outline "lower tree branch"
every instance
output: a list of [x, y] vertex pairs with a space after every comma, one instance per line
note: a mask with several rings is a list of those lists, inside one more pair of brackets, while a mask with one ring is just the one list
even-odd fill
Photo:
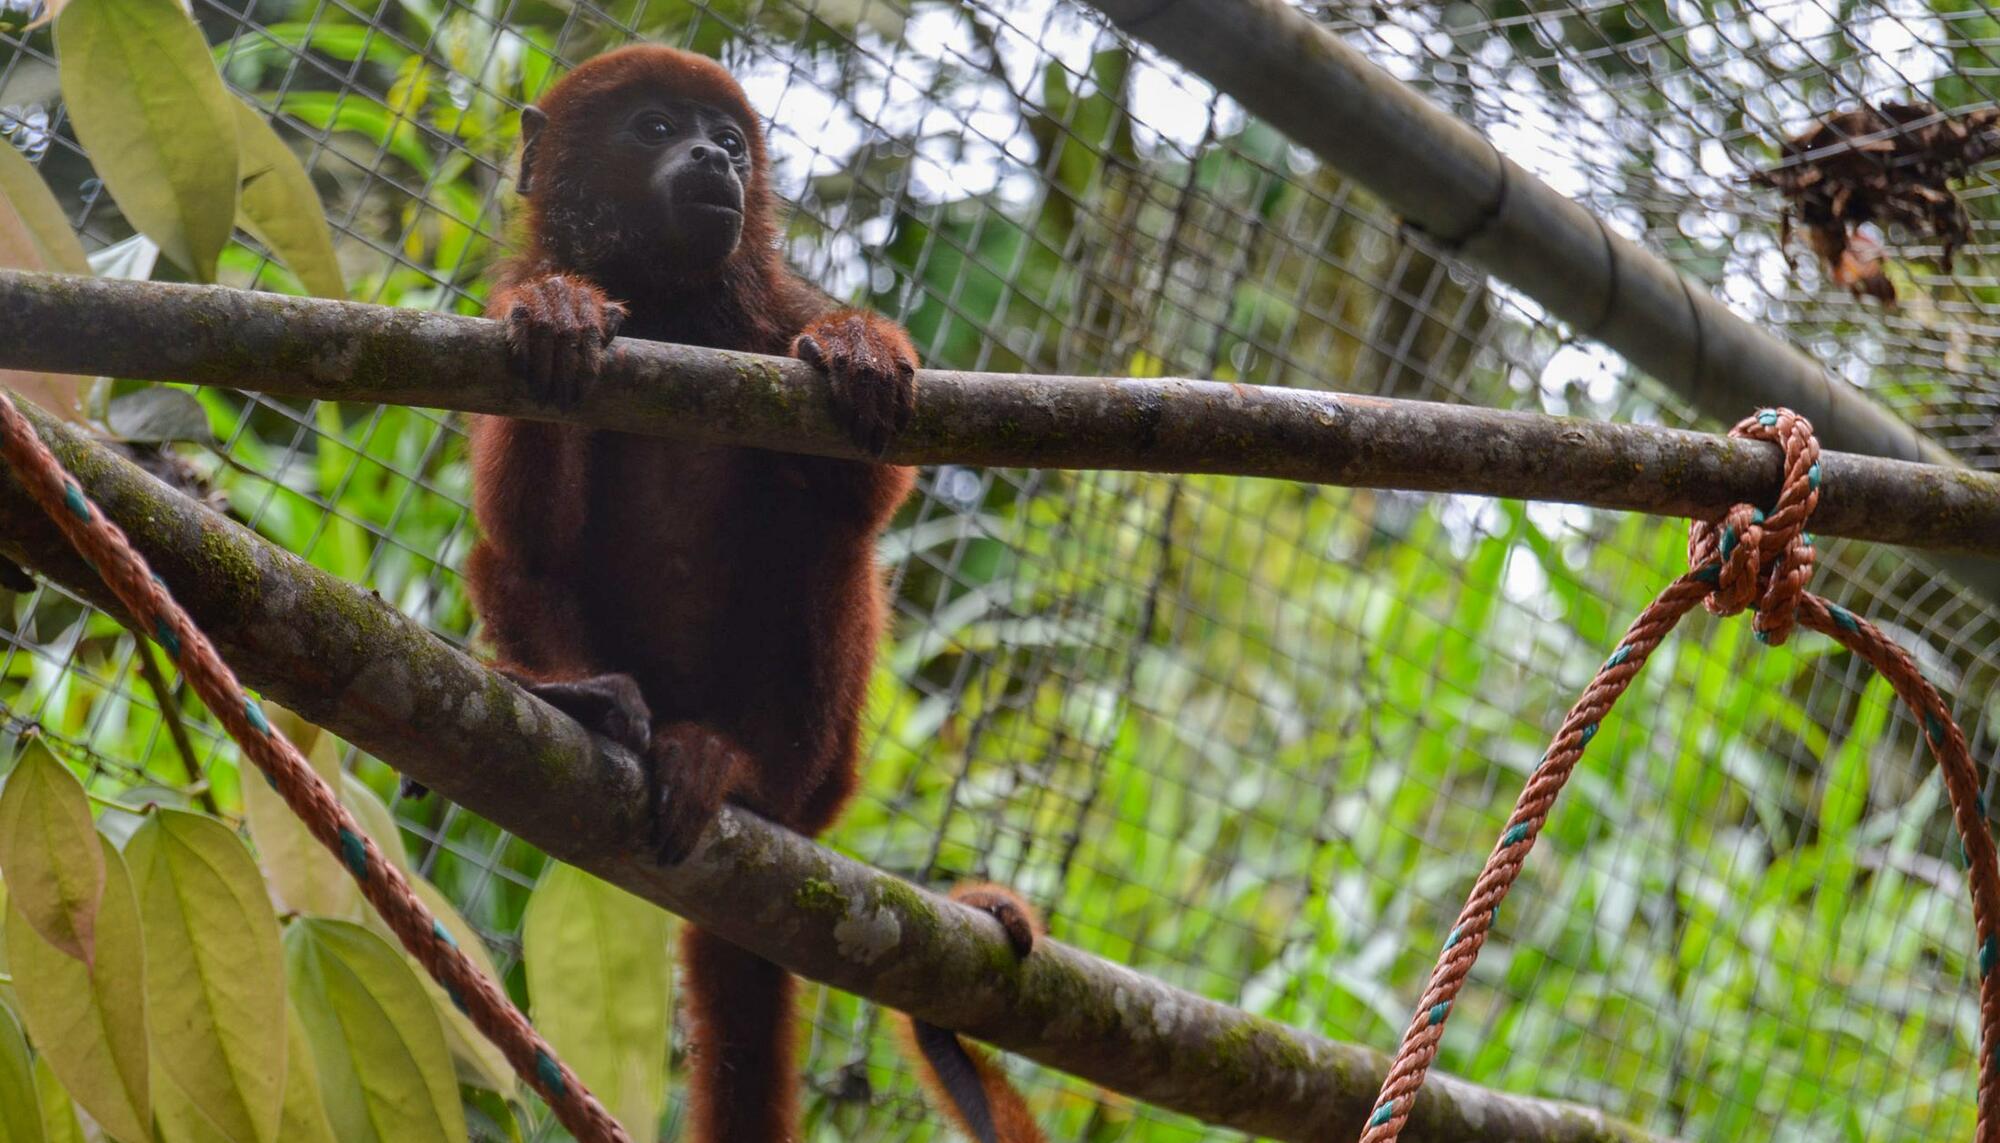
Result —
[[[326, 574], [184, 496], [39, 409], [22, 409], [89, 496], [119, 524], [246, 682], [531, 843], [803, 975], [979, 1038], [1138, 1099], [1222, 1126], [1299, 1143], [1356, 1137], [1382, 1077], [1387, 1057], [1369, 1048], [1332, 1042], [1207, 1000], [1051, 940], [1018, 965], [992, 921], [739, 810], [728, 810], [689, 860], [672, 868], [653, 862], [646, 841], [646, 782], [636, 758], [586, 732], [370, 594]], [[1403, 1138], [1455, 1143], [1645, 1143], [1654, 1137], [1588, 1109], [1503, 1094], [1440, 1076], [1427, 1085]], [[0, 473], [0, 552], [117, 615], [108, 592], [9, 473]]]

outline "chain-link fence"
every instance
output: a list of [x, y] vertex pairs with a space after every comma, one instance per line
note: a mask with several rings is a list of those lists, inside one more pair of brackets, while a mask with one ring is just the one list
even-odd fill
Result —
[[[1144, 972], [1333, 1038], [1391, 1048], [1464, 891], [1560, 713], [1652, 591], [1679, 570], [1683, 526], [1578, 509], [1224, 478], [932, 468], [884, 542], [898, 602], [870, 705], [865, 792], [827, 841], [883, 868], [934, 886], [971, 874], [1016, 885], [1048, 911], [1054, 935]], [[300, 150], [324, 199], [354, 298], [477, 313], [485, 271], [501, 252], [517, 111], [577, 59], [639, 37], [719, 56], [768, 117], [792, 263], [831, 292], [901, 318], [929, 365], [1042, 373], [1198, 376], [1694, 425], [1686, 403], [1413, 235], [1349, 181], [1081, 5], [1038, 1], [736, 3], [194, 0], [225, 76]], [[1591, 748], [1457, 1010], [1440, 1066], [1486, 1086], [1595, 1104], [1658, 1133], [1690, 1139], [1950, 1139], [1970, 1133], [1976, 1035], [1969, 912], [1936, 776], [1885, 686], [1826, 643], [1760, 648], [1740, 622], [1696, 621], [1661, 654]], [[1897, 300], [1849, 291], [1802, 237], [1781, 248], [1781, 193], [1749, 179], [1822, 116], [1895, 101], [1958, 118], [1991, 105], [2000, 79], [2000, 15], [1961, 0], [1745, 3], [1454, 2], [1314, 5], [1315, 18], [1493, 138], [1501, 150], [1829, 366], [1974, 466], [2000, 468], [2000, 209], [1982, 173], [1953, 184], [1971, 224], [1948, 273], [1935, 235], [1867, 230], [1852, 249]], [[462, 425], [451, 414], [270, 399], [202, 391], [214, 440], [131, 444], [273, 541], [367, 588], [454, 641], [478, 644], [460, 572], [472, 537]], [[33, 723], [114, 789], [237, 806], [235, 754], [163, 665], [106, 616], [45, 585], [8, 603], [0, 686], [10, 735]], [[1836, 545], [1818, 586], [1896, 633], [1947, 691], [1981, 761], [1996, 757], [1999, 610], [1902, 552]], [[0, 133], [38, 164], [104, 273], [171, 276], [103, 194], [63, 115], [49, 33], [17, 6], [0, 14]], [[812, 1139], [939, 1137], [868, 1005], [816, 989], [807, 1059]], [[523, 900], [544, 859], [523, 844], [436, 800], [397, 805], [413, 853], [514, 967]], [[1021, 1064], [1037, 1112], [1057, 1139], [1194, 1139], [1203, 1128]], [[282, 290], [297, 283], [247, 242], [224, 253], [226, 282]], [[387, 793], [387, 769], [356, 756], [359, 775]]]

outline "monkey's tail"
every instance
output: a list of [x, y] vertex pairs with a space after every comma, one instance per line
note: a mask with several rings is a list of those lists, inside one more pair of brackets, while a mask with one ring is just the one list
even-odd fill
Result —
[[969, 1046], [952, 1031], [896, 1013], [900, 1044], [914, 1063], [935, 1101], [974, 1143], [1047, 1143], [1047, 1138], [1035, 1124], [1023, 1099], [986, 1052]]

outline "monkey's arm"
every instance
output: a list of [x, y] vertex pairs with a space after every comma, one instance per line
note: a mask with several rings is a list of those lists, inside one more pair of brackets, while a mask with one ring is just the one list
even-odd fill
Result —
[[[858, 446], [878, 456], [908, 423], [915, 407], [917, 355], [905, 331], [893, 321], [863, 310], [836, 309], [810, 320], [792, 343], [792, 354], [817, 368], [827, 380], [829, 397], [835, 413]], [[810, 490], [831, 510], [852, 514], [870, 531], [882, 527], [911, 490], [916, 475], [911, 467], [809, 457], [796, 467]]]

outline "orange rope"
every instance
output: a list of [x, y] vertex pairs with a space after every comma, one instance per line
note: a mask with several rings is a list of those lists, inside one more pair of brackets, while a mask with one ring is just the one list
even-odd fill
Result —
[[543, 1097], [572, 1136], [586, 1143], [630, 1143], [629, 1137], [492, 981], [482, 974], [413, 891], [398, 866], [389, 861], [294, 746], [270, 725], [259, 706], [244, 692], [225, 663], [114, 523], [88, 500], [5, 393], [0, 393], [0, 452], [69, 541], [96, 570], [134, 620], [163, 647], [210, 710], [320, 843], [341, 859], [367, 899], [407, 948], [487, 1038], [500, 1048], [518, 1075]]
[[1718, 523], [1696, 522], [1689, 533], [1689, 571], [1666, 588], [1638, 618], [1565, 718], [1549, 750], [1521, 794], [1505, 829], [1450, 933], [1381, 1089], [1360, 1143], [1390, 1143], [1398, 1137], [1437, 1052], [1447, 1018], [1505, 896], [1519, 874], [1551, 807], [1602, 720], [1663, 638], [1698, 601], [1720, 616], [1755, 608], [1753, 626], [1760, 641], [1782, 645], [1797, 622], [1831, 637], [1872, 665], [1919, 718], [1928, 744], [1940, 766], [1968, 867], [1978, 946], [1981, 1039], [1975, 1143], [2000, 1143], [2000, 1084], [1995, 1083], [2000, 1013], [2000, 865], [1966, 740], [1936, 690], [1923, 678], [1908, 654], [1865, 620], [1805, 590], [1816, 555], [1803, 527], [1819, 498], [1819, 448], [1808, 421], [1786, 409], [1763, 410], [1733, 427], [1730, 435], [1779, 443], [1784, 449], [1784, 479], [1777, 505], [1768, 515], [1748, 505], [1736, 505]]

